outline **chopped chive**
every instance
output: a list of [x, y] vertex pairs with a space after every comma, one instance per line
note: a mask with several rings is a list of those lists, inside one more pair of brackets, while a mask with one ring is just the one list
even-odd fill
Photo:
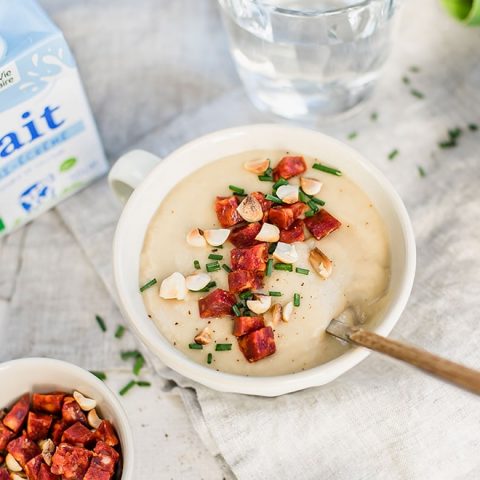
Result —
[[212, 353], [208, 353], [207, 358], [207, 364], [211, 364], [213, 359], [213, 357]]
[[151, 385], [151, 383], [147, 381], [138, 381], [136, 382], [137, 386], [142, 387], [150, 387]]
[[263, 172], [264, 174], [269, 176], [273, 176], [273, 170], [270, 166], [270, 163], [269, 166], [265, 172]]
[[145, 364], [145, 360], [142, 354], [140, 354], [136, 357], [135, 362], [133, 368], [133, 373], [138, 376], [141, 370]]
[[102, 317], [101, 317], [98, 315], [95, 316], [96, 320], [96, 321], [102, 331], [105, 332], [107, 331], [107, 328], [105, 322]]
[[221, 260], [223, 259], [223, 255], [215, 254], [209, 254], [208, 259], [215, 260]]
[[418, 172], [420, 176], [421, 177], [425, 177], [426, 175], [426, 173], [422, 166], [418, 166]]
[[316, 204], [315, 202], [311, 201], [310, 201], [306, 204], [309, 206], [312, 211], [317, 212], [318, 212], [319, 208]]
[[403, 75], [402, 80], [405, 85], [409, 85], [410, 84], [410, 80], [408, 76], [404, 76]]
[[295, 271], [300, 274], [307, 275], [309, 274], [309, 269], [302, 268], [298, 267], [296, 267]]
[[134, 380], [132, 380], [126, 384], [119, 392], [120, 395], [123, 396], [131, 389], [135, 386], [137, 382]]
[[410, 73], [411, 72], [414, 73], [418, 73], [420, 72], [420, 68], [417, 66], [414, 65], [409, 68]]
[[312, 210], [307, 210], [309, 211], [305, 212], [305, 217], [310, 217], [314, 216], [316, 212]]
[[469, 130], [472, 131], [477, 131], [479, 127], [478, 126], [478, 125], [474, 123], [470, 123], [468, 126]]
[[325, 201], [315, 197], [313, 197], [312, 196], [311, 201], [321, 206], [324, 206], [326, 202]]
[[239, 297], [243, 300], [244, 300], [252, 298], [253, 296], [252, 292], [248, 291], [246, 291], [241, 293], [240, 292]]
[[200, 262], [198, 260], [194, 260], [193, 264], [194, 264], [195, 269], [201, 269]]
[[313, 168], [314, 168], [321, 171], [332, 174], [337, 176], [341, 176], [342, 174], [342, 172], [340, 170], [330, 167], [324, 165], [319, 163], [314, 163]]
[[90, 373], [97, 377], [99, 379], [103, 381], [105, 381], [107, 378], [107, 376], [105, 372], [101, 371], [90, 371]]
[[196, 291], [199, 292], [207, 292], [212, 288], [216, 286], [218, 284], [214, 281], [211, 281], [203, 288], [199, 290]]
[[145, 284], [140, 288], [140, 292], [143, 292], [151, 287], [157, 283], [157, 280], [154, 278]]
[[190, 343], [189, 345], [189, 349], [197, 350], [201, 350], [203, 349], [203, 345], [195, 343]]
[[232, 309], [235, 315], [235, 316], [239, 317], [241, 316], [241, 312], [238, 306], [237, 305], [233, 305]]
[[218, 351], [227, 351], [231, 350], [232, 346], [232, 344], [216, 344], [215, 350]]
[[288, 185], [288, 181], [285, 179], [281, 177], [277, 182], [275, 182], [272, 188], [275, 190], [277, 190], [280, 186], [284, 185]]
[[351, 140], [355, 139], [358, 135], [358, 133], [354, 131], [350, 133], [349, 133], [347, 137], [350, 141]]
[[420, 92], [420, 91], [415, 89], [411, 89], [410, 92], [412, 95], [420, 99], [423, 99], [425, 97], [424, 93]]
[[240, 194], [238, 195], [243, 195], [245, 192], [246, 191], [242, 188], [238, 187], [234, 185], [229, 185], [229, 187], [227, 187], [235, 193]]
[[221, 267], [217, 260], [216, 262], [208, 263], [206, 265], [206, 269], [209, 273], [217, 271], [221, 269]]
[[258, 178], [261, 181], [266, 181], [273, 182], [274, 180], [272, 176], [263, 174], [264, 175], [259, 175]]
[[439, 142], [438, 144], [439, 148], [443, 149], [452, 148], [457, 146], [457, 144], [456, 140], [447, 140], [449, 141]]
[[295, 307], [299, 307], [300, 305], [300, 294], [296, 293], [295, 292], [294, 297], [293, 303]]
[[277, 242], [273, 242], [275, 243], [271, 243], [268, 249], [268, 253], [272, 255], [275, 250], [277, 246]]
[[142, 354], [137, 350], [131, 350], [129, 351], [122, 351], [120, 354], [122, 360], [127, 360], [131, 358], [136, 358]]
[[265, 197], [266, 199], [271, 201], [275, 203], [281, 204], [283, 203], [281, 199], [274, 195], [266, 194]]
[[448, 130], [448, 135], [451, 140], [455, 140], [456, 139], [462, 134], [462, 130], [458, 127], [456, 127], [456, 128]]
[[388, 155], [388, 159], [390, 160], [393, 160], [399, 153], [398, 149], [396, 149], [392, 150]]
[[282, 296], [282, 293], [278, 291], [269, 291], [268, 294], [269, 292], [269, 296]]
[[312, 197], [307, 194], [300, 188], [299, 191], [299, 200], [304, 203], [308, 203], [311, 199]]
[[122, 338], [124, 334], [126, 329], [125, 328], [123, 325], [118, 325], [114, 336], [118, 339]]
[[232, 270], [228, 265], [224, 264], [222, 264], [222, 268], [228, 273], [232, 272]]
[[210, 289], [211, 288], [215, 287], [218, 284], [214, 281], [210, 281], [207, 285], [206, 287]]
[[378, 113], [376, 112], [372, 112], [370, 116], [371, 121], [377, 121], [378, 117]]
[[272, 271], [273, 267], [273, 261], [274, 260], [270, 259], [267, 261], [266, 272], [266, 276], [271, 276]]
[[293, 269], [292, 265], [291, 264], [279, 263], [275, 263], [274, 265], [274, 269], [277, 270], [287, 271], [291, 272]]

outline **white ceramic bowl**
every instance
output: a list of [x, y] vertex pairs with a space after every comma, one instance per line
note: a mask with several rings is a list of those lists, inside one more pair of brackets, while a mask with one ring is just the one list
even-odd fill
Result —
[[123, 312], [130, 322], [133, 329], [153, 354], [174, 370], [189, 378], [219, 391], [234, 392], [267, 396], [273, 396], [327, 383], [353, 367], [369, 355], [367, 349], [353, 348], [334, 360], [300, 373], [268, 377], [247, 377], [219, 372], [190, 360], [168, 342], [148, 317], [138, 288], [139, 276], [139, 260], [146, 230], [153, 215], [164, 198], [177, 183], [196, 170], [209, 163], [223, 157], [254, 149], [273, 149], [301, 152], [306, 155], [316, 157], [340, 169], [367, 193], [382, 217], [388, 231], [391, 248], [391, 264], [390, 301], [381, 320], [374, 329], [378, 334], [388, 335], [398, 320], [407, 302], [413, 283], [416, 259], [414, 235], [408, 215], [400, 198], [386, 178], [356, 151], [335, 139], [313, 131], [281, 125], [260, 124], [223, 130], [204, 136], [185, 145], [172, 153], [160, 163], [158, 158], [146, 152], [132, 151], [121, 158], [112, 169], [109, 178], [112, 189], [122, 199], [128, 198], [131, 188], [135, 188], [124, 209], [117, 227], [114, 243], [114, 268], [116, 284]]
[[104, 383], [89, 372], [73, 364], [57, 360], [45, 358], [25, 358], [11, 361], [0, 364], [0, 408], [9, 407], [24, 393], [45, 393], [55, 391], [61, 391], [69, 393], [77, 390], [87, 396], [96, 400], [99, 413], [101, 417], [110, 420], [114, 426], [118, 434], [122, 450], [123, 464], [122, 480], [133, 480], [133, 463], [134, 447], [132, 435], [125, 412], [116, 397]]

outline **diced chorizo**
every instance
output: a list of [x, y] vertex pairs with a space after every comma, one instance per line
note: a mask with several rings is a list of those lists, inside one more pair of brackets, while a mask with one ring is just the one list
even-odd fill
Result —
[[43, 458], [41, 454], [38, 455], [29, 460], [25, 466], [25, 473], [27, 474], [28, 480], [39, 480], [40, 474], [40, 470], [41, 466], [44, 462]]
[[17, 432], [21, 429], [24, 422], [27, 416], [29, 410], [30, 404], [30, 396], [27, 392], [18, 400], [6, 415], [3, 419], [3, 424], [11, 430]]
[[288, 206], [278, 206], [272, 207], [269, 211], [269, 222], [277, 226], [281, 229], [288, 229], [292, 225], [294, 221], [302, 215], [308, 208], [303, 202], [297, 202], [293, 204]]
[[24, 469], [25, 467], [26, 463], [34, 457], [40, 454], [40, 450], [37, 444], [24, 435], [23, 435], [9, 442], [7, 446], [7, 450], [17, 461]]
[[10, 440], [12, 440], [15, 435], [15, 433], [1, 423], [0, 424], [0, 451], [1, 451], [5, 450]]
[[68, 428], [68, 424], [62, 419], [58, 420], [57, 420], [53, 422], [51, 437], [56, 446], [57, 445], [62, 442], [61, 441], [62, 436], [64, 431]]
[[56, 393], [42, 394], [34, 393], [32, 397], [32, 405], [34, 410], [48, 413], [53, 414], [61, 413], [63, 400], [67, 396], [63, 393]]
[[273, 176], [274, 180], [278, 180], [280, 178], [288, 179], [292, 177], [300, 174], [306, 171], [307, 167], [303, 157], [301, 156], [284, 156], [273, 170]]
[[246, 359], [250, 362], [255, 362], [275, 353], [276, 348], [273, 331], [271, 327], [264, 327], [249, 333], [243, 336], [238, 338], [239, 347]]
[[260, 204], [262, 208], [263, 213], [264, 213], [263, 221], [266, 221], [268, 214], [269, 209], [272, 207], [273, 203], [272, 201], [266, 199], [264, 194], [260, 192], [252, 192], [250, 195], [256, 198], [257, 200]]
[[64, 400], [62, 408], [62, 417], [64, 421], [68, 424], [72, 424], [78, 422], [78, 421], [85, 424], [88, 422], [85, 415], [76, 401], [73, 397], [67, 396]]
[[89, 466], [90, 461], [93, 453], [81, 447], [72, 446], [62, 442], [57, 448], [52, 458], [51, 472], [56, 475], [62, 475], [64, 480], [82, 480]]
[[262, 243], [252, 247], [246, 248], [236, 248], [231, 250], [231, 266], [232, 270], [240, 270], [263, 271], [266, 269], [266, 264], [268, 257], [268, 247], [266, 243]]
[[236, 270], [229, 273], [228, 276], [229, 291], [233, 293], [239, 293], [248, 290], [257, 290], [263, 288], [263, 282], [264, 276], [263, 272], [258, 272], [247, 270]]
[[245, 316], [240, 317], [235, 317], [234, 319], [233, 336], [239, 337], [264, 327], [265, 325], [263, 316], [250, 316], [252, 317]]
[[52, 415], [46, 414], [37, 413], [30, 411], [28, 415], [27, 422], [27, 436], [32, 440], [37, 441], [43, 439], [45, 439], [48, 435], [53, 419]]
[[97, 467], [102, 470], [113, 474], [115, 470], [115, 466], [119, 459], [119, 453], [115, 451], [112, 447], [103, 442], [99, 441], [96, 445], [94, 450], [94, 454], [91, 463], [90, 468]]
[[58, 476], [52, 473], [49, 467], [44, 463], [40, 465], [40, 469], [39, 476], [38, 480], [61, 480], [61, 477]]
[[217, 197], [215, 203], [215, 209], [219, 222], [222, 227], [227, 228], [232, 226], [244, 220], [237, 211], [237, 208], [239, 204], [237, 197], [233, 195], [229, 197]]
[[95, 432], [95, 437], [97, 441], [100, 441], [105, 443], [109, 446], [113, 447], [119, 444], [119, 441], [115, 429], [111, 423], [111, 422], [107, 420], [103, 420], [100, 425]]
[[304, 221], [301, 219], [296, 219], [288, 229], [284, 229], [280, 231], [280, 239], [279, 237], [280, 242], [289, 243], [299, 242], [303, 242], [305, 238], [304, 229]]
[[305, 225], [312, 235], [318, 240], [328, 235], [342, 226], [341, 222], [334, 217], [328, 212], [324, 209], [322, 209], [311, 217], [305, 219]]
[[6, 468], [0, 467], [0, 480], [11, 480], [10, 476]]
[[77, 422], [65, 430], [62, 436], [61, 441], [76, 446], [85, 447], [89, 444], [92, 443], [95, 437], [94, 433], [87, 428], [81, 423]]
[[258, 234], [261, 228], [261, 224], [259, 222], [249, 223], [249, 224], [236, 227], [232, 230], [230, 234], [229, 239], [234, 246], [239, 248], [243, 248], [252, 246], [261, 243], [255, 239], [256, 235]]
[[88, 469], [86, 474], [83, 479], [84, 480], [109, 480], [113, 477], [113, 473], [108, 472], [104, 470], [103, 470], [97, 465], [92, 464]]
[[232, 308], [236, 301], [235, 296], [230, 292], [220, 289], [216, 289], [198, 301], [199, 307], [200, 318], [218, 317], [232, 314]]

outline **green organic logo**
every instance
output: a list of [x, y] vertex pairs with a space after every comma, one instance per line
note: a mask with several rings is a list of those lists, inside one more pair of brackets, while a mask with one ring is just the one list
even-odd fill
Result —
[[74, 157], [73, 157], [66, 159], [60, 166], [60, 172], [65, 172], [71, 169], [76, 165], [77, 161], [78, 160]]
[[2, 218], [0, 218], [0, 232], [6, 229], [6, 227]]

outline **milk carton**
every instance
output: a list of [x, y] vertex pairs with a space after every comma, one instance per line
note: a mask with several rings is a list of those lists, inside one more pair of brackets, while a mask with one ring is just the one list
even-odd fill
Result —
[[92, 115], [71, 53], [60, 30], [54, 25], [34, 0], [0, 0], [0, 237], [30, 220], [105, 173], [108, 167]]

